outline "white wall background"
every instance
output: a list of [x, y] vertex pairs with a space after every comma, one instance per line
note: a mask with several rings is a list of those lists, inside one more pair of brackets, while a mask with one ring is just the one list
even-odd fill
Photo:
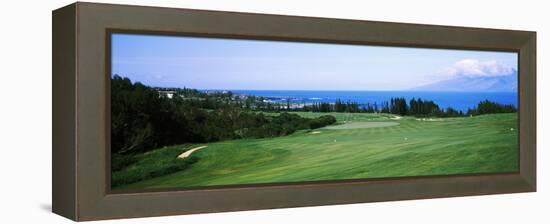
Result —
[[[520, 0], [510, 1], [501, 0], [421, 1], [395, 0], [373, 1], [355, 1], [341, 0], [335, 1], [277, 0], [233, 0], [229, 1], [201, 0], [178, 1], [112, 0], [99, 2], [248, 12], [402, 22], [528, 30], [538, 31], [538, 193], [517, 194], [408, 201], [254, 211], [105, 221], [100, 223], [300, 223], [519, 223], [549, 223], [550, 192], [549, 179], [550, 160], [548, 151], [550, 127], [548, 101], [550, 90], [546, 88], [550, 82], [547, 76], [550, 50], [550, 7], [543, 1]], [[51, 205], [51, 10], [73, 3], [67, 0], [31, 1], [2, 1], [0, 9], [0, 53], [1, 57], [0, 70], [0, 215], [0, 223], [69, 223], [66, 219], [50, 213]]]

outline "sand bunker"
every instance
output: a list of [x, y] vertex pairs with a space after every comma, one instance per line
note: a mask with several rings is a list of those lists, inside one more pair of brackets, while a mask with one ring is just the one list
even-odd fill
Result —
[[382, 127], [395, 126], [400, 124], [397, 122], [354, 122], [352, 123], [348, 123], [340, 125], [330, 126], [324, 128], [327, 129], [340, 130], [345, 129], [353, 129], [372, 128]]
[[178, 156], [177, 158], [182, 159], [187, 157], [191, 155], [191, 153], [192, 153], [200, 149], [206, 148], [208, 146], [200, 146], [195, 148], [194, 148], [186, 151]]

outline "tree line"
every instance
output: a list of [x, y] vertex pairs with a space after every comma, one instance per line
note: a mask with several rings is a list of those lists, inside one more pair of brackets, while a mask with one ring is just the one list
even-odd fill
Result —
[[350, 101], [344, 102], [338, 99], [333, 103], [322, 102], [309, 104], [300, 108], [278, 109], [281, 110], [311, 112], [335, 112], [358, 113], [387, 113], [406, 116], [405, 115], [420, 117], [450, 117], [473, 116], [485, 114], [506, 113], [512, 113], [517, 112], [516, 106], [509, 104], [501, 104], [487, 100], [479, 102], [476, 107], [470, 108], [465, 112], [451, 108], [453, 107], [442, 108], [432, 100], [424, 100], [420, 98], [413, 98], [407, 102], [407, 100], [403, 97], [398, 97], [396, 98], [391, 98], [389, 102], [385, 101], [379, 104], [375, 103], [368, 103], [363, 105]]
[[332, 116], [327, 115], [316, 118], [305, 118], [295, 114], [287, 113], [281, 113], [275, 116], [270, 116], [258, 111], [247, 110], [244, 102], [236, 103], [230, 92], [219, 95], [206, 94], [192, 89], [182, 89], [178, 90], [181, 95], [176, 94], [171, 98], [159, 93], [159, 91], [138, 82], [132, 83], [130, 79], [116, 75], [111, 78], [111, 152], [121, 154], [142, 152], [162, 146], [187, 143], [196, 143], [211, 142], [229, 139], [274, 137], [288, 135], [298, 130], [319, 128], [335, 123], [336, 119]]
[[513, 105], [509, 104], [510, 105], [494, 103], [488, 100], [486, 100], [479, 103], [478, 103], [477, 107], [468, 110], [467, 114], [470, 115], [480, 115], [484, 114], [503, 113], [513, 113], [517, 112], [517, 108]]

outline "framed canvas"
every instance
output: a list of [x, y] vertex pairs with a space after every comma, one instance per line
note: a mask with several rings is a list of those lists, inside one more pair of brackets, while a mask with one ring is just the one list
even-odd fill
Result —
[[53, 12], [53, 212], [77, 221], [120, 218], [402, 200], [526, 192], [536, 192], [536, 32], [257, 14], [87, 3], [75, 3]]

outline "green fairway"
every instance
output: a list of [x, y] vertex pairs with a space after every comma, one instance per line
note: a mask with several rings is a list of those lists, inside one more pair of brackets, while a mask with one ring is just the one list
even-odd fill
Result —
[[[309, 131], [299, 131], [289, 136], [270, 138], [233, 140], [204, 144], [169, 146], [148, 153], [152, 155], [167, 155], [163, 162], [175, 161], [178, 154], [195, 147], [205, 145], [209, 146], [193, 152], [191, 156], [199, 159], [185, 170], [117, 187], [117, 189], [134, 189], [201, 186], [327, 180], [412, 176], [506, 172], [518, 171], [517, 156], [518, 138], [516, 113], [487, 115], [468, 117], [425, 119], [410, 117], [399, 117], [387, 114], [312, 113], [306, 112], [295, 112], [303, 117], [316, 117], [329, 114], [337, 118], [338, 124]], [[118, 172], [122, 174], [130, 170], [139, 168], [139, 162]]]
[[368, 122], [349, 122], [344, 124], [329, 126], [324, 129], [328, 129], [337, 130], [352, 129], [375, 128], [382, 127], [386, 127], [398, 125], [400, 124], [397, 122], [382, 122], [370, 121]]

